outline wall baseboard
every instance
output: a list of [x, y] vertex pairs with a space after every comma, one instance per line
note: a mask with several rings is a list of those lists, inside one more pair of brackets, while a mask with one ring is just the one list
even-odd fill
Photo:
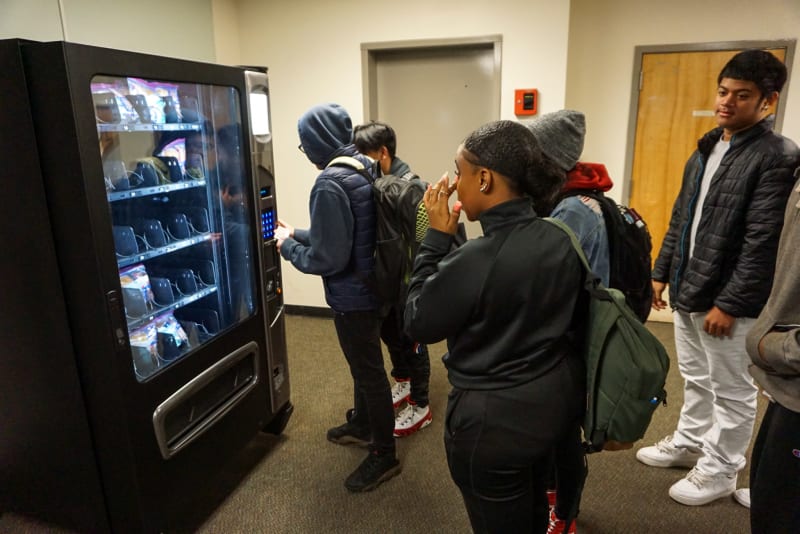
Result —
[[305, 306], [299, 305], [285, 305], [285, 313], [292, 315], [298, 315], [315, 317], [334, 318], [334, 313], [330, 308], [326, 307]]

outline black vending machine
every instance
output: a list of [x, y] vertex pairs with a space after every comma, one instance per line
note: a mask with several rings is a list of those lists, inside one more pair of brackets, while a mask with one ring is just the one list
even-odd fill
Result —
[[266, 69], [227, 67], [61, 42], [43, 43], [14, 39], [0, 41], [0, 95], [0, 182], [3, 188], [0, 213], [3, 247], [0, 376], [0, 508], [86, 532], [169, 532], [181, 523], [178, 514], [258, 432], [282, 433], [292, 412], [287, 361], [280, 265], [273, 234], [277, 220], [270, 126], [270, 97]]

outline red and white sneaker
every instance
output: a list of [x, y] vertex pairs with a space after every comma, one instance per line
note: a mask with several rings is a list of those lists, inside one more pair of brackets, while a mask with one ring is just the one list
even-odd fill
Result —
[[548, 489], [546, 493], [547, 493], [548, 505], [551, 510], [555, 507], [557, 495], [556, 490], [550, 489]]
[[429, 406], [421, 407], [415, 404], [409, 402], [407, 406], [397, 414], [395, 421], [394, 437], [403, 437], [414, 433], [430, 424], [432, 420], [432, 414]]
[[550, 517], [547, 532], [547, 534], [577, 534], [576, 523], [573, 519], [568, 529], [566, 527], [566, 521], [558, 518], [555, 514], [555, 509], [550, 509]]
[[392, 387], [392, 400], [394, 409], [396, 409], [410, 398], [411, 387], [410, 380], [406, 379], [407, 380], [398, 379]]

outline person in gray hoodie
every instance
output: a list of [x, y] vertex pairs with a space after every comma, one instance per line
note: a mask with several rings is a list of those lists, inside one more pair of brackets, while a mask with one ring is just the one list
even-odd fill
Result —
[[321, 172], [313, 185], [310, 196], [310, 227], [306, 230], [296, 229], [281, 220], [276, 231], [277, 245], [281, 255], [303, 273], [320, 275], [323, 279], [326, 301], [333, 311], [337, 336], [353, 377], [355, 406], [346, 422], [327, 431], [327, 440], [338, 444], [368, 446], [370, 454], [345, 481], [346, 488], [354, 492], [369, 491], [400, 472], [400, 464], [395, 453], [394, 420], [390, 385], [384, 368], [380, 337], [381, 318], [379, 301], [366, 283], [374, 268], [375, 229], [376, 218], [370, 177], [349, 165], [338, 164], [337, 157], [348, 157], [361, 163], [366, 170], [372, 164], [367, 157], [359, 154], [352, 143], [353, 133], [352, 121], [346, 110], [337, 104], [324, 104], [312, 107], [298, 120], [299, 148]]
[[[749, 371], [770, 401], [758, 432], [751, 456], [750, 478], [751, 530], [753, 534], [779, 532], [800, 532], [800, 405], [800, 290], [800, 180], [788, 200], [778, 251], [774, 282], [767, 302], [746, 338], [746, 348], [752, 362]], [[800, 167], [794, 174], [800, 176]]]

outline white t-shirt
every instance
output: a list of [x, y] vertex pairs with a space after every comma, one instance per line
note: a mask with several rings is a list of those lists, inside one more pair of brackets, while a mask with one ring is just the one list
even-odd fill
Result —
[[690, 258], [693, 254], [696, 234], [700, 221], [705, 200], [710, 187], [710, 183], [720, 164], [723, 157], [730, 147], [730, 141], [723, 141], [721, 137], [714, 147], [706, 163], [695, 208], [690, 235]]

